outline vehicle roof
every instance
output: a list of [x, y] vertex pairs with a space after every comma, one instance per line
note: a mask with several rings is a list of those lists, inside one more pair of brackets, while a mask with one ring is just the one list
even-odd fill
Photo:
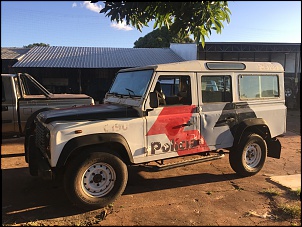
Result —
[[[142, 67], [131, 68], [119, 70], [121, 72], [137, 70], [143, 70], [152, 69], [158, 71], [184, 71], [189, 72], [208, 71], [245, 71], [243, 72], [251, 71], [256, 72], [254, 71], [276, 72], [281, 73], [279, 72], [284, 72], [283, 66], [277, 62], [256, 62], [234, 61], [222, 61], [200, 60], [194, 60], [188, 61], [179, 62], [164, 64], [151, 65]], [[219, 68], [213, 69], [208, 68], [209, 63], [213, 63]], [[241, 66], [244, 65], [244, 69], [235, 69], [231, 67], [235, 65]]]

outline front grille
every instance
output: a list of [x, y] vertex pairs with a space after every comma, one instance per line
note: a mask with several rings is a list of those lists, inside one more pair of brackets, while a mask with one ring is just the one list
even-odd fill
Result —
[[36, 128], [35, 141], [36, 147], [38, 147], [43, 154], [48, 156], [50, 159], [50, 151], [49, 147], [50, 133], [48, 129], [49, 128], [44, 127], [38, 120], [36, 123]]

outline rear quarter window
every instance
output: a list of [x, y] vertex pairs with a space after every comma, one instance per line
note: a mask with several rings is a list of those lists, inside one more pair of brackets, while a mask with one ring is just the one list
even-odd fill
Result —
[[277, 75], [239, 75], [239, 91], [240, 99], [242, 100], [261, 99], [265, 99], [278, 98], [280, 95], [279, 84], [279, 80]]

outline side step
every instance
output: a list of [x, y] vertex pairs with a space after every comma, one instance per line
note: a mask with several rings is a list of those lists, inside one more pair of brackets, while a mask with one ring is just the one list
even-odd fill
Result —
[[224, 153], [219, 153], [217, 154], [213, 154], [205, 156], [201, 156], [196, 158], [193, 158], [176, 162], [166, 163], [168, 164], [163, 164], [163, 162], [159, 163], [157, 160], [157, 165], [148, 165], [142, 166], [152, 171], [160, 171], [174, 168], [198, 163], [210, 161], [218, 159], [222, 159], [220, 158], [224, 157]]

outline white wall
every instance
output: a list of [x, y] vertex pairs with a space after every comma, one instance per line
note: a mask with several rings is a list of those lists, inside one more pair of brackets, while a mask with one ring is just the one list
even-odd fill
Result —
[[194, 43], [184, 44], [174, 43], [170, 43], [170, 49], [173, 51], [185, 60], [197, 60], [197, 45]]

